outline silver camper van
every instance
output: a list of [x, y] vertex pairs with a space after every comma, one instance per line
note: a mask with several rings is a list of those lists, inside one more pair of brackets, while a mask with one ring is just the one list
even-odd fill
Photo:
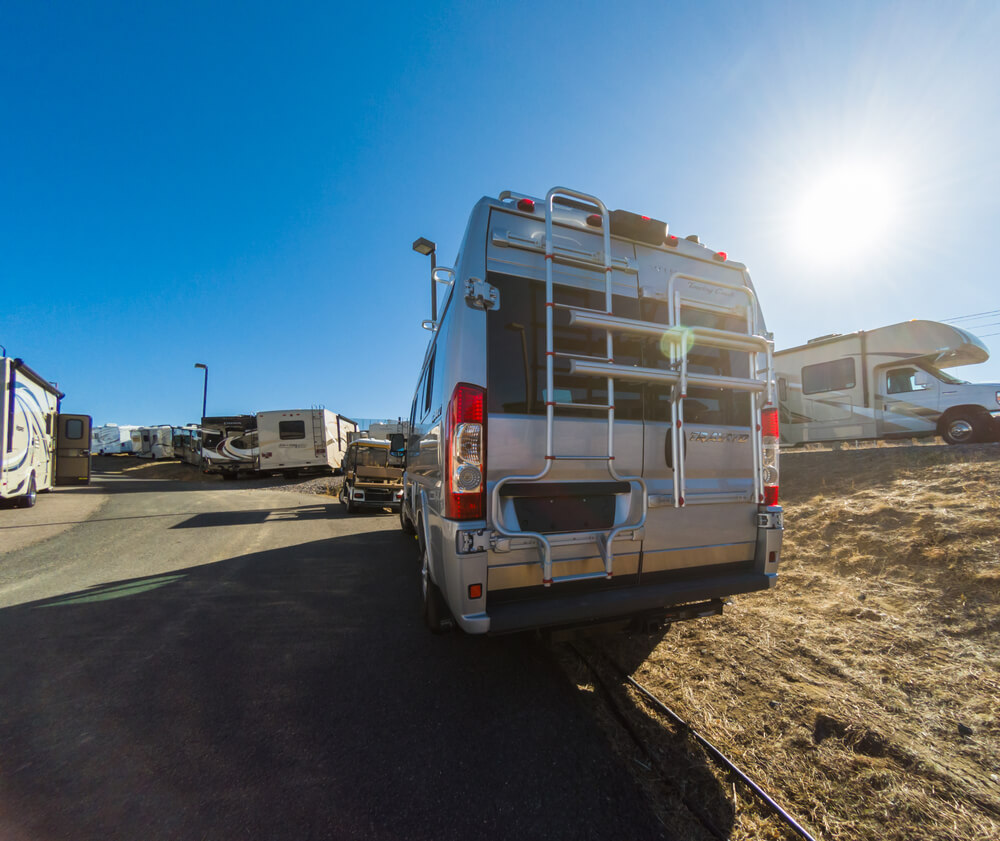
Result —
[[444, 286], [439, 309], [424, 325], [431, 333], [412, 404], [406, 450], [401, 528], [417, 535], [422, 569], [425, 621], [436, 632], [455, 624], [470, 634], [640, 621], [674, 621], [721, 613], [727, 596], [773, 587], [780, 557], [783, 512], [778, 503], [778, 421], [772, 374], [772, 345], [746, 267], [690, 238], [670, 236], [665, 223], [629, 211], [609, 211], [598, 198], [556, 187], [543, 199], [506, 192], [475, 204], [454, 270], [432, 269], [432, 278]]

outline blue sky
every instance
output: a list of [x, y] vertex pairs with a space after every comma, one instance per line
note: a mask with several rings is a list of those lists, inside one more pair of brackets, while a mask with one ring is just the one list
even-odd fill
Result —
[[[556, 184], [592, 192], [613, 206], [653, 215], [748, 264], [779, 349], [815, 336], [919, 318], [944, 319], [1000, 309], [992, 256], [1000, 216], [999, 5], [992, 3], [848, 2], [834, 4], [782, 3], [423, 3], [341, 7], [330, 4], [8, 4], [0, 16], [0, 343], [66, 391], [64, 410], [91, 413], [99, 423], [182, 423], [197, 419], [202, 403], [202, 361], [210, 366], [208, 413], [223, 414], [323, 404], [350, 416], [405, 416], [427, 335], [418, 325], [429, 314], [427, 262], [409, 249], [418, 235], [438, 242], [440, 264], [451, 264], [474, 201], [507, 188], [539, 196]], [[808, 197], [861, 172], [880, 184], [874, 199], [860, 193], [823, 225], [802, 229]], [[996, 359], [955, 372], [970, 379], [1000, 381], [999, 335], [985, 338]], [[1000, 332], [1000, 315], [963, 322], [983, 335]]]

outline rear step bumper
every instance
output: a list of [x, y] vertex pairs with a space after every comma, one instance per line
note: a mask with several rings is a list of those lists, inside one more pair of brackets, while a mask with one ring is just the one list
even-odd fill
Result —
[[499, 634], [545, 627], [557, 627], [626, 618], [660, 608], [727, 597], [732, 595], [769, 589], [776, 583], [776, 574], [744, 573], [720, 577], [689, 581], [669, 582], [579, 594], [557, 596], [537, 601], [527, 601], [502, 604], [487, 610], [490, 619], [488, 634]]

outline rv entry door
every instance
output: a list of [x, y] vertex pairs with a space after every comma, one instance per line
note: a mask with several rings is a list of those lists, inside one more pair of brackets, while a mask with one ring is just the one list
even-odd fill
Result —
[[90, 482], [91, 465], [90, 461], [91, 417], [86, 415], [59, 414], [57, 418], [56, 472], [56, 485], [77, 484], [86, 484]]

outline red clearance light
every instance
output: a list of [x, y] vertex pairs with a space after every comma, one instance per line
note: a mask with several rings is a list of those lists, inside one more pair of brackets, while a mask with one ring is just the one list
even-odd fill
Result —
[[761, 414], [762, 434], [763, 438], [770, 438], [777, 439], [779, 436], [779, 420], [777, 408], [767, 408], [762, 410]]
[[715, 253], [714, 258], [715, 260], [725, 262], [728, 258], [727, 252], [723, 251]]
[[599, 214], [591, 214], [586, 217], [586, 222], [589, 226], [596, 227], [602, 227], [603, 225], [602, 216]]
[[523, 198], [517, 201], [517, 208], [523, 211], [528, 212], [534, 212], [535, 206], [535, 202], [530, 199]]
[[672, 235], [668, 235], [664, 241], [666, 245], [672, 247], [676, 247], [679, 242], [679, 237]]
[[482, 597], [482, 585], [477, 583], [468, 586], [469, 599], [478, 599]]
[[645, 221], [650, 221], [651, 219], [652, 218], [644, 215], [641, 215], [641, 219]]

